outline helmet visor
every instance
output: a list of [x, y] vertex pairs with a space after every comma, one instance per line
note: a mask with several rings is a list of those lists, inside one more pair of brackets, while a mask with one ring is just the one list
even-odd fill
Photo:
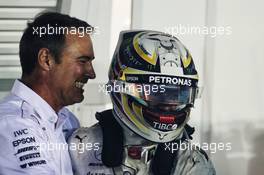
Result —
[[[198, 93], [199, 89], [198, 87], [191, 87], [175, 85], [170, 85], [150, 84], [146, 84], [128, 83], [123, 81], [119, 81], [115, 80], [117, 81], [111, 81], [107, 84], [108, 92], [110, 91], [119, 93], [123, 93], [131, 96], [134, 97], [139, 100], [143, 100], [143, 101], [156, 103], [163, 104], [171, 104], [176, 105], [187, 104], [191, 104], [193, 105]], [[111, 88], [110, 90], [109, 88], [109, 84]]]

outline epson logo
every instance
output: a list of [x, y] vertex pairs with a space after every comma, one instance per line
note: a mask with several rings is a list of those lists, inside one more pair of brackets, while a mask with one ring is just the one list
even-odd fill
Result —
[[138, 77], [134, 76], [127, 76], [126, 79], [127, 81], [134, 82], [139, 80]]
[[149, 76], [149, 83], [165, 84], [181, 85], [184, 86], [192, 86], [192, 83], [191, 79], [188, 79], [175, 77], [157, 76]]
[[13, 141], [13, 146], [16, 147], [21, 144], [23, 144], [35, 142], [35, 137], [29, 137], [25, 138], [19, 139], [15, 141]]

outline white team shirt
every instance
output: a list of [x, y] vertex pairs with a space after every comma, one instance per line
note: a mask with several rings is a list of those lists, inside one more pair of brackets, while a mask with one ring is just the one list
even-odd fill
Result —
[[73, 175], [71, 162], [65, 137], [68, 137], [73, 131], [75, 129], [79, 127], [79, 123], [75, 116], [66, 108], [61, 109], [57, 115], [50, 105], [37, 94], [17, 79], [14, 84], [11, 92], [4, 100], [0, 102], [0, 174], [3, 175], [56, 175]]

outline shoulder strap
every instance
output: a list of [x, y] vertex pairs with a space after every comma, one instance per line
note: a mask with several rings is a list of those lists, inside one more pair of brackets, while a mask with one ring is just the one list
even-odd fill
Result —
[[101, 127], [103, 135], [103, 141], [102, 154], [101, 159], [102, 157], [102, 162], [108, 167], [115, 167], [121, 165], [123, 157], [123, 132], [122, 128], [115, 119], [113, 115], [112, 110], [107, 110], [100, 113], [97, 112], [96, 115], [97, 120], [99, 120], [99, 123]]

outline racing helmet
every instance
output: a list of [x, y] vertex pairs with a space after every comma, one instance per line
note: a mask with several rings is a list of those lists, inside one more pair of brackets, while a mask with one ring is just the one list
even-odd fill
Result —
[[116, 119], [122, 127], [126, 127], [142, 137], [153, 142], [162, 143], [171, 141], [180, 137], [189, 118], [190, 110], [193, 106], [198, 92], [198, 75], [192, 57], [189, 52], [181, 42], [176, 37], [157, 31], [142, 30], [138, 31], [132, 30], [120, 32], [119, 38], [108, 73], [109, 78], [108, 87], [111, 87], [110, 94], [111, 100], [113, 104], [113, 112]]

